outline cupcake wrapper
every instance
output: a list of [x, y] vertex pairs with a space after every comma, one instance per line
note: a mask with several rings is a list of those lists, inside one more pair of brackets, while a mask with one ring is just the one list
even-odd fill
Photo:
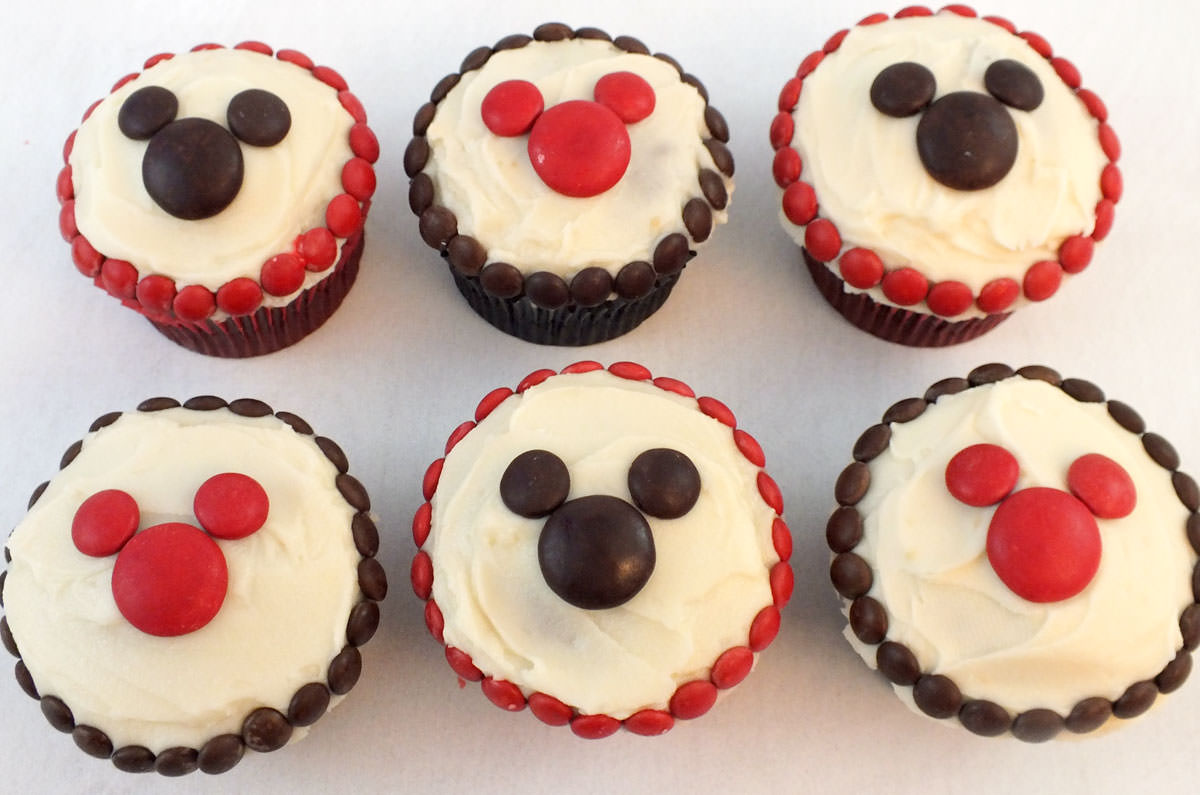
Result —
[[200, 323], [167, 323], [149, 319], [150, 323], [162, 334], [183, 347], [201, 354], [227, 358], [246, 358], [274, 352], [297, 342], [321, 326], [337, 309], [356, 280], [365, 236], [360, 232], [344, 245], [341, 259], [330, 276], [303, 292], [287, 305], [279, 307], [262, 307], [248, 315], [231, 317], [221, 322], [207, 321]]
[[846, 292], [844, 282], [802, 248], [803, 259], [811, 276], [825, 300], [853, 325], [877, 337], [891, 342], [914, 347], [943, 347], [968, 341], [982, 335], [1006, 319], [1010, 313], [1001, 313], [955, 321], [932, 315], [877, 302], [865, 293]]
[[613, 299], [594, 307], [567, 306], [554, 310], [538, 307], [526, 295], [515, 299], [501, 299], [487, 293], [476, 279], [462, 275], [452, 266], [448, 267], [460, 292], [478, 315], [498, 329], [526, 341], [546, 345], [581, 346], [594, 344], [616, 338], [634, 329], [663, 305], [679, 277], [679, 272], [663, 277], [647, 295], [633, 300]]

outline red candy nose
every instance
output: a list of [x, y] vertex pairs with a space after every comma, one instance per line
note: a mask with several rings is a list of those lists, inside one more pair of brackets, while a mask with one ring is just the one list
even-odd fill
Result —
[[1011, 495], [998, 506], [989, 526], [986, 548], [989, 561], [998, 576], [1017, 595], [1029, 601], [1042, 603], [1064, 600], [1076, 595], [1088, 585], [1098, 569], [1101, 552], [1101, 539], [1096, 521], [1086, 506], [1076, 498], [1059, 489], [1036, 487], [1021, 490]]
[[592, 101], [574, 100], [559, 104], [545, 111], [534, 125], [528, 143], [528, 153], [533, 167], [546, 185], [557, 192], [573, 197], [590, 197], [607, 191], [619, 181], [627, 169], [631, 154], [630, 138], [621, 119], [609, 108]]

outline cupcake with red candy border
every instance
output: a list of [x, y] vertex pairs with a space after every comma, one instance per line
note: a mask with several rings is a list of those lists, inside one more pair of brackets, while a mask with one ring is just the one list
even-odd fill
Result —
[[779, 630], [780, 610], [792, 592], [791, 535], [783, 520], [780, 490], [763, 469], [763, 451], [723, 403], [628, 361], [609, 366], [585, 360], [560, 370], [535, 370], [514, 388], [496, 388], [480, 401], [473, 420], [462, 423], [448, 438], [445, 455], [429, 467], [422, 482], [425, 501], [413, 518], [412, 588], [425, 603], [425, 622], [456, 675], [478, 683], [487, 699], [509, 712], [528, 708], [539, 720], [589, 739], [608, 736], [621, 729], [653, 736], [707, 712], [722, 692], [742, 681]]
[[198, 396], [182, 403], [166, 397], [146, 400], [135, 411], [104, 414], [62, 457], [59, 473], [33, 491], [28, 512], [5, 543], [6, 570], [0, 576], [0, 641], [16, 658], [16, 682], [39, 704], [46, 719], [88, 755], [110, 760], [119, 770], [177, 776], [193, 772], [222, 773], [239, 763], [247, 749], [268, 753], [300, 738], [357, 683], [362, 669], [360, 647], [374, 635], [388, 581], [377, 559], [378, 537], [365, 488], [352, 476], [341, 448], [297, 416], [255, 400]]
[[336, 310], [356, 278], [363, 245], [363, 225], [377, 183], [373, 167], [380, 150], [363, 108], [340, 74], [293, 49], [274, 50], [261, 42], [247, 41], [230, 48], [204, 43], [186, 53], [154, 55], [139, 72], [121, 78], [106, 97], [92, 105], [65, 144], [56, 190], [61, 206], [59, 223], [77, 269], [127, 306], [141, 313], [165, 336], [193, 351], [223, 357], [253, 357], [291, 345], [319, 327]]
[[611, 36], [600, 29], [547, 22], [528, 35], [514, 34], [469, 52], [458, 71], [440, 80], [416, 115], [403, 163], [410, 182], [410, 208], [418, 216], [421, 238], [444, 257], [457, 286], [472, 308], [492, 325], [522, 339], [543, 344], [584, 345], [607, 340], [631, 331], [661, 306], [696, 250], [726, 218], [734, 170], [726, 121], [709, 103], [705, 87], [668, 55], [652, 52], [636, 37]]
[[1097, 385], [1041, 366], [990, 364], [934, 384], [920, 397], [898, 401], [854, 443], [853, 462], [838, 476], [835, 493], [839, 506], [827, 522], [826, 537], [833, 554], [830, 573], [848, 619], [847, 639], [868, 665], [883, 674], [904, 702], [920, 714], [955, 721], [974, 734], [1042, 742], [1064, 734], [1085, 734], [1145, 714], [1160, 695], [1179, 689], [1193, 668], [1191, 654], [1200, 643], [1200, 488], [1181, 470], [1178, 452], [1125, 403], [1107, 398]]
[[774, 151], [773, 176], [782, 190], [781, 222], [802, 249], [805, 264], [823, 296], [851, 323], [883, 339], [914, 346], [940, 346], [966, 341], [988, 331], [1022, 305], [1049, 299], [1067, 278], [1087, 268], [1096, 244], [1108, 235], [1123, 187], [1117, 162], [1121, 148], [1100, 97], [1083, 86], [1079, 71], [1041, 36], [994, 15], [980, 18], [970, 7], [950, 4], [935, 14], [923, 6], [910, 6], [893, 15], [874, 14], [832, 36], [821, 49], [808, 55], [782, 89], [769, 136]]

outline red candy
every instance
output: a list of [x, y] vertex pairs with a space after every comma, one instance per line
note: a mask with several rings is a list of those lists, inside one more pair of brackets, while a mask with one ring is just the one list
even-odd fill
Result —
[[207, 318], [214, 312], [216, 305], [215, 298], [211, 291], [199, 285], [188, 285], [176, 293], [172, 306], [175, 313], [182, 320], [193, 322], [200, 322]]
[[1125, 517], [1135, 508], [1137, 499], [1135, 485], [1127, 472], [1120, 464], [1098, 453], [1082, 455], [1072, 463], [1068, 471], [1067, 482], [1070, 492], [1086, 505], [1098, 518], [1112, 519]]
[[306, 271], [304, 262], [294, 254], [286, 253], [272, 257], [263, 265], [260, 275], [263, 290], [272, 296], [286, 296], [300, 289], [303, 284]]
[[747, 647], [742, 646], [729, 649], [720, 655], [713, 666], [710, 677], [713, 684], [719, 689], [728, 689], [740, 683], [751, 672], [754, 661], [754, 653]]
[[241, 473], [229, 472], [212, 476], [202, 484], [196, 492], [193, 503], [195, 516], [203, 528], [216, 537], [226, 539], [238, 539], [248, 536], [262, 527], [266, 520], [269, 509], [269, 499], [263, 487], [254, 479]]
[[326, 225], [335, 236], [345, 238], [349, 237], [359, 230], [363, 221], [362, 212], [357, 199], [349, 193], [343, 193], [333, 198], [327, 207], [325, 218]]
[[1008, 451], [998, 445], [982, 443], [966, 447], [949, 460], [945, 473], [945, 482], [948, 490], [955, 498], [968, 505], [976, 507], [984, 507], [997, 503], [1012, 491], [1016, 484], [1019, 473], [1019, 466], [1015, 457]]
[[838, 230], [832, 222], [824, 218], [818, 218], [806, 226], [804, 246], [812, 257], [822, 262], [832, 261], [840, 251], [842, 243]]
[[1033, 264], [1027, 271], [1023, 281], [1023, 289], [1027, 298], [1032, 301], [1042, 301], [1052, 296], [1060, 286], [1064, 272], [1057, 261], [1047, 260]]
[[1021, 293], [1021, 287], [1014, 279], [1002, 277], [989, 282], [981, 289], [976, 301], [978, 308], [982, 311], [992, 314], [1003, 312], [1008, 309]]
[[337, 253], [337, 242], [332, 232], [324, 227], [317, 227], [306, 232], [299, 237], [297, 245], [297, 251], [304, 260], [308, 270], [319, 271], [326, 269], [334, 263]]
[[631, 156], [631, 142], [623, 122], [611, 109], [594, 102], [575, 100], [556, 105], [543, 113], [531, 132], [528, 144], [528, 153], [534, 169], [545, 183], [555, 191], [571, 197], [589, 197], [605, 192], [616, 184], [624, 174]]
[[782, 209], [789, 221], [798, 226], [804, 226], [811, 222], [816, 215], [818, 207], [815, 191], [808, 183], [800, 181], [794, 181], [784, 189], [782, 200]]
[[609, 108], [626, 124], [636, 123], [648, 117], [654, 110], [656, 101], [653, 89], [647, 81], [638, 75], [631, 72], [624, 71], [606, 74], [598, 80], [594, 88], [593, 95], [596, 102]]
[[194, 526], [181, 523], [166, 523], [151, 527], [131, 538], [118, 555], [113, 568], [112, 591], [118, 609], [133, 626], [151, 635], [169, 637], [190, 633], [206, 625], [219, 612], [228, 586], [228, 571], [223, 554], [213, 539]]
[[926, 302], [932, 312], [943, 317], [953, 317], [961, 314], [971, 307], [974, 301], [970, 288], [962, 282], [950, 280], [935, 284], [930, 289], [926, 298]]
[[669, 711], [677, 718], [687, 720], [699, 717], [711, 709], [717, 698], [717, 687], [708, 681], [696, 680], [681, 685], [674, 693], [669, 701]]
[[843, 280], [852, 286], [861, 289], [867, 289], [875, 286], [882, 280], [884, 273], [884, 266], [881, 260], [875, 252], [867, 248], [856, 247], [846, 251], [839, 260], [839, 269]]
[[885, 296], [891, 301], [900, 306], [910, 306], [921, 302], [928, 293], [928, 281], [920, 272], [910, 267], [904, 267], [887, 273], [882, 279], [881, 288]]
[[1095, 519], [1082, 501], [1058, 489], [1035, 487], [1016, 492], [999, 505], [989, 525], [986, 547], [989, 561], [998, 576], [1017, 595], [1029, 601], [1043, 603], [1065, 600], [1079, 593], [1089, 584], [1098, 569], [1101, 551], [1101, 539]]
[[175, 283], [169, 278], [161, 275], [153, 274], [141, 279], [135, 290], [135, 297], [144, 310], [157, 314], [165, 314], [169, 312], [176, 295]]
[[216, 293], [216, 302], [218, 307], [231, 315], [237, 316], [253, 313], [262, 303], [262, 288], [253, 280], [246, 277], [238, 277], [221, 286]]
[[71, 528], [72, 539], [77, 549], [84, 554], [94, 557], [106, 557], [117, 552], [135, 533], [140, 519], [140, 513], [135, 500], [126, 492], [114, 489], [110, 489], [95, 493], [82, 503], [75, 513]]
[[544, 100], [538, 88], [529, 81], [515, 79], [502, 82], [493, 87], [484, 98], [481, 104], [481, 114], [483, 122], [492, 133], [504, 137], [512, 137], [522, 135], [530, 131], [535, 121], [541, 114], [544, 108]]

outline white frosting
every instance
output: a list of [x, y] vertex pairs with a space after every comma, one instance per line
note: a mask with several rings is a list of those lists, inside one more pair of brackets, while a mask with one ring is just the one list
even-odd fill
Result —
[[[60, 697], [72, 710], [77, 723], [101, 728], [116, 746], [143, 745], [156, 753], [174, 745], [197, 748], [215, 735], [238, 732], [245, 716], [262, 705], [285, 712], [295, 691], [307, 682], [325, 682], [328, 664], [345, 645], [346, 619], [360, 597], [355, 569], [359, 560], [349, 528], [354, 512], [333, 486], [337, 471], [312, 441], [273, 417], [246, 419], [224, 409], [208, 412], [174, 409], [150, 413], [124, 413], [116, 423], [86, 437], [80, 455], [54, 479], [7, 541], [12, 557], [4, 589], [6, 619], [40, 694]], [[196, 522], [190, 510], [196, 488], [212, 474], [239, 471], [257, 479], [269, 496], [270, 510], [264, 527], [246, 538], [231, 541], [216, 539], [228, 564], [228, 592], [216, 618], [196, 632], [172, 638], [155, 637], [135, 629], [119, 612], [110, 591], [114, 557], [91, 558], [78, 551], [70, 539], [73, 513], [88, 496], [102, 489], [119, 488], [133, 496], [141, 511], [140, 529], [165, 521]]]
[[[845, 249], [858, 246], [875, 250], [889, 270], [912, 265], [932, 282], [956, 280], [967, 284], [975, 294], [990, 280], [1006, 276], [1020, 283], [1030, 264], [1056, 259], [1059, 245], [1069, 236], [1093, 231], [1095, 206], [1101, 197], [1100, 173], [1107, 160], [1099, 145], [1096, 121], [1043, 57], [1020, 38], [989, 22], [944, 12], [931, 17], [894, 19], [875, 25], [853, 27], [837, 50], [827, 55], [802, 84], [792, 144], [803, 160], [802, 180], [814, 186], [820, 215], [836, 223]], [[960, 192], [937, 183], [924, 169], [916, 149], [916, 128], [921, 115], [894, 119], [876, 110], [869, 99], [870, 85], [882, 69], [896, 62], [916, 61], [934, 72], [938, 97], [957, 90], [984, 92], [983, 75], [988, 65], [1000, 59], [1014, 59], [1034, 70], [1046, 93], [1041, 106], [1029, 112], [1006, 108], [1017, 126], [1019, 144], [1016, 162], [1007, 176], [991, 189]], [[784, 228], [802, 245], [804, 229], [784, 219]], [[876, 287], [870, 295], [877, 302], [890, 303]]]
[[[656, 243], [669, 234], [683, 231], [681, 211], [688, 199], [701, 196], [697, 172], [705, 168], [718, 171], [702, 141], [710, 136], [704, 121], [705, 102], [695, 88], [682, 82], [676, 69], [661, 59], [625, 52], [605, 41], [574, 39], [560, 42], [533, 42], [524, 47], [495, 53], [481, 69], [468, 72], [439, 104], [426, 136], [433, 152], [424, 171], [434, 180], [436, 202], [456, 214], [459, 230], [476, 238], [488, 250], [489, 260], [511, 263], [526, 273], [548, 270], [568, 279], [587, 266], [605, 267], [614, 275], [627, 262], [650, 259]], [[614, 187], [596, 197], [574, 198], [554, 192], [534, 171], [527, 152], [528, 135], [506, 138], [491, 133], [482, 122], [479, 106], [492, 86], [509, 79], [526, 79], [540, 88], [546, 109], [571, 99], [590, 99], [597, 79], [616, 71], [632, 71], [647, 80], [654, 90], [656, 102], [652, 115], [627, 127], [632, 149], [628, 170]], [[727, 213], [713, 209], [714, 224], [724, 223]]]
[[[1192, 599], [1190, 580], [1196, 557], [1185, 537], [1186, 510], [1174, 492], [1169, 472], [1155, 464], [1143, 450], [1139, 437], [1121, 428], [1108, 415], [1104, 404], [1081, 404], [1045, 382], [1014, 378], [941, 398], [911, 423], [893, 423], [890, 447], [870, 463], [871, 487], [857, 507], [864, 517], [864, 540], [853, 550], [870, 564], [876, 578], [869, 594], [884, 605], [889, 616], [888, 638], [910, 647], [925, 672], [943, 674], [955, 681], [966, 698], [991, 700], [1015, 712], [1046, 706], [1065, 716], [1078, 701], [1095, 695], [1115, 700], [1133, 683], [1155, 677], [1183, 646], [1178, 617]], [[997, 443], [1015, 455], [1021, 467], [1017, 487], [1042, 486], [1065, 489], [1068, 466], [1081, 454], [1098, 452], [1122, 464], [1137, 488], [1137, 507], [1124, 519], [1097, 519], [1103, 549], [1098, 574], [1080, 594], [1061, 602], [1038, 604], [1022, 600], [1002, 583], [986, 559], [985, 542], [994, 508], [972, 508], [951, 497], [944, 484], [948, 459], [966, 446], [982, 442]], [[847, 633], [860, 654], [874, 668], [875, 647], [863, 645]]]
[[[180, 287], [197, 283], [212, 290], [239, 276], [258, 281], [262, 264], [274, 255], [291, 251], [297, 235], [323, 224], [327, 203], [341, 192], [341, 168], [353, 156], [347, 138], [354, 119], [340, 106], [336, 91], [299, 66], [249, 51], [220, 49], [183, 53], [155, 65], [107, 97], [78, 130], [70, 159], [75, 189], [75, 219], [80, 231], [104, 256], [130, 261], [142, 276], [159, 273], [175, 280]], [[291, 115], [291, 128], [282, 142], [268, 148], [239, 143], [244, 161], [244, 181], [234, 201], [216, 216], [200, 220], [180, 220], [156, 205], [142, 183], [142, 160], [148, 143], [127, 138], [116, 125], [122, 101], [136, 90], [149, 85], [168, 87], [180, 101], [177, 118], [200, 117], [225, 126], [228, 103], [238, 92], [252, 88], [266, 89], [284, 100]], [[308, 275], [305, 288], [332, 272]], [[264, 296], [267, 305], [287, 303], [287, 299]]]
[[[601, 372], [557, 376], [503, 403], [448, 454], [433, 503], [432, 532], [426, 546], [434, 565], [433, 596], [445, 619], [444, 641], [469, 653], [478, 667], [490, 675], [516, 683], [526, 692], [543, 691], [587, 713], [623, 718], [644, 707], [663, 708], [679, 684], [708, 675], [712, 663], [725, 649], [746, 644], [753, 617], [773, 601], [766, 574], [778, 558], [770, 541], [774, 512], [761, 499], [756, 488], [757, 469], [736, 450], [729, 428], [697, 411], [696, 401]], [[580, 610], [561, 600], [546, 586], [537, 561], [537, 542], [544, 520], [520, 518], [502, 503], [498, 491], [501, 474], [516, 455], [532, 448], [548, 449], [565, 461], [571, 476], [570, 499], [591, 494], [607, 494], [630, 500], [626, 480], [630, 462], [644, 450], [666, 446], [688, 455], [700, 471], [702, 490], [696, 505], [682, 519], [648, 519], [656, 547], [657, 564], [645, 587], [624, 605], [606, 610]]]

